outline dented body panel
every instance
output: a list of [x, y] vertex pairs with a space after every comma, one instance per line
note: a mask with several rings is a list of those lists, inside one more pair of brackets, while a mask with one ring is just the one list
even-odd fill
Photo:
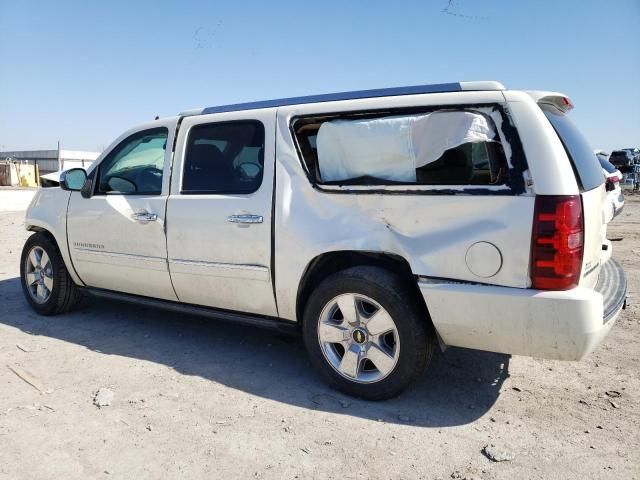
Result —
[[529, 244], [531, 237], [531, 217], [533, 213], [533, 197], [524, 195], [428, 195], [432, 188], [415, 189], [413, 193], [402, 192], [397, 194], [371, 193], [362, 190], [335, 192], [317, 189], [308, 181], [288, 131], [290, 117], [279, 114], [277, 149], [275, 238], [276, 242], [275, 270], [276, 274], [276, 293], [280, 316], [292, 320], [296, 318], [296, 292], [305, 271], [314, 258], [323, 253], [346, 251], [377, 252], [397, 255], [406, 259], [415, 275], [451, 278], [472, 281], [487, 281], [469, 271], [465, 258], [470, 247], [479, 241], [494, 244], [501, 253], [501, 262], [490, 282], [494, 284], [524, 288], [529, 284], [528, 272]]
[[558, 360], [580, 360], [594, 349], [607, 334], [617, 319], [617, 314], [607, 322], [603, 321], [603, 296], [590, 288], [580, 287], [567, 291], [542, 291], [530, 289], [517, 289], [494, 286], [421, 281], [419, 287], [428, 307], [438, 332], [446, 345]]

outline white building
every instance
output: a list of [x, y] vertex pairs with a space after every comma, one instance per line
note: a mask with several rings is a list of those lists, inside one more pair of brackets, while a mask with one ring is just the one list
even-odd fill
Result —
[[40, 175], [76, 167], [88, 167], [100, 154], [100, 152], [69, 150], [59, 150], [39, 150], [29, 151], [25, 150], [19, 151], [4, 151], [0, 152], [0, 161], [7, 160], [11, 160], [17, 162], [37, 165], [39, 170]]

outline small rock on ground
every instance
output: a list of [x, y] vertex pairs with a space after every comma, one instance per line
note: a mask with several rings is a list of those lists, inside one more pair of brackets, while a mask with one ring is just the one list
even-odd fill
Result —
[[482, 449], [482, 453], [489, 459], [494, 462], [512, 461], [516, 457], [510, 452], [502, 448], [499, 448], [494, 445], [487, 445]]
[[112, 402], [114, 397], [114, 393], [110, 389], [106, 388], [100, 388], [96, 393], [93, 400], [94, 405], [100, 408], [106, 406], [110, 406]]

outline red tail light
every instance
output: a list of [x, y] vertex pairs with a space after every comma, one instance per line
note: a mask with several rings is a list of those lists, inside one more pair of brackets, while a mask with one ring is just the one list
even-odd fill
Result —
[[531, 252], [531, 271], [532, 287], [536, 289], [551, 290], [567, 290], [576, 286], [579, 282], [583, 257], [584, 237], [584, 227], [582, 203], [579, 195], [573, 196], [536, 196], [535, 205]]
[[610, 177], [607, 177], [605, 184], [605, 190], [608, 191], [612, 191], [616, 189], [617, 185], [620, 181], [620, 178], [616, 175], [614, 175]]

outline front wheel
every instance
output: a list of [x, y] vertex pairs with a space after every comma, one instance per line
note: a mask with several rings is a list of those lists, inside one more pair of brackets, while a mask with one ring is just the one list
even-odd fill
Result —
[[78, 305], [82, 298], [82, 292], [70, 277], [63, 259], [57, 246], [50, 236], [42, 232], [38, 232], [28, 238], [24, 245], [21, 257], [21, 281], [25, 298], [33, 309], [38, 313], [44, 315], [51, 315], [71, 310]]
[[347, 269], [332, 275], [322, 282], [312, 294], [306, 306], [303, 321], [304, 340], [313, 363], [333, 387], [348, 394], [372, 400], [386, 399], [396, 396], [422, 372], [429, 362], [434, 350], [434, 337], [424, 310], [415, 298], [415, 291], [397, 275], [378, 267], [360, 266]]

